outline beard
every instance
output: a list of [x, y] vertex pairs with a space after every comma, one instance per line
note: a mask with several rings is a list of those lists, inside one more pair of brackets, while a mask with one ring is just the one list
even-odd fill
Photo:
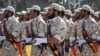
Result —
[[49, 15], [48, 14], [48, 19], [51, 19], [55, 17], [55, 15], [53, 14]]
[[4, 14], [4, 18], [8, 18], [10, 16], [8, 14]]

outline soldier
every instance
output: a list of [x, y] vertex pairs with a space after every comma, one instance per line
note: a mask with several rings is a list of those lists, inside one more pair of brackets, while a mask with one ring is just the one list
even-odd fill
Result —
[[[96, 38], [94, 36], [97, 29], [94, 27], [97, 27], [97, 25], [95, 21], [90, 15], [90, 13], [91, 7], [87, 5], [83, 5], [82, 7], [81, 14], [83, 19], [76, 25], [81, 25], [79, 26], [77, 26], [77, 33], [79, 41], [79, 45], [83, 45], [81, 44], [85, 43], [83, 46], [82, 55], [85, 56], [94, 56], [94, 52], [93, 51], [91, 47], [90, 49], [90, 46], [86, 43], [86, 39], [84, 39], [84, 36], [82, 32], [84, 31], [82, 29], [84, 28], [82, 26], [84, 26], [86, 31], [87, 31], [88, 35], [92, 37], [93, 39], [93, 37]], [[85, 24], [84, 25], [84, 23], [85, 23]], [[89, 41], [89, 40], [88, 39], [88, 41]]]
[[[9, 37], [10, 36], [14, 36], [11, 38], [13, 38], [17, 39], [18, 35], [18, 29], [17, 28], [19, 24], [19, 21], [15, 19], [14, 12], [15, 14], [15, 10], [12, 6], [8, 6], [5, 10], [4, 13], [4, 17], [5, 19], [3, 21], [3, 27], [4, 25], [3, 29], [5, 34], [8, 39]], [[5, 40], [3, 46], [3, 55], [6, 56], [14, 56], [15, 55], [16, 56], [16, 51], [13, 45], [14, 44], [10, 44], [12, 43], [7, 40]], [[8, 35], [9, 35], [9, 36], [8, 37]], [[12, 50], [12, 51], [11, 52], [11, 50]]]
[[60, 17], [63, 18], [64, 18], [64, 14], [65, 8], [64, 6], [60, 5], [61, 6], [61, 10]]
[[97, 18], [98, 28], [97, 27], [98, 31], [97, 29], [98, 33], [96, 34], [98, 35], [97, 39], [98, 37], [99, 48], [98, 52], [99, 50], [98, 54], [99, 53], [98, 55], [100, 55], [100, 11], [97, 11], [99, 12], [95, 12], [97, 13], [95, 14]]
[[66, 55], [68, 55], [66, 56], [71, 55], [70, 46], [70, 45], [74, 40], [75, 42], [74, 31], [74, 25], [72, 21], [71, 20], [72, 12], [70, 10], [66, 10], [64, 11], [65, 13], [64, 21], [66, 22], [67, 29], [65, 41], [66, 47], [65, 46]]
[[2, 51], [2, 47], [3, 43], [6, 38], [4, 35], [3, 31], [2, 30], [2, 26], [3, 14], [5, 12], [1, 11], [0, 12], [0, 56], [3, 56]]
[[99, 55], [100, 51], [100, 11], [98, 11], [94, 13], [94, 17], [98, 25], [97, 32], [97, 38], [99, 46], [98, 53], [99, 56], [100, 54]]
[[21, 12], [16, 12], [17, 16], [16, 19], [18, 19], [18, 21], [21, 21], [21, 19], [23, 16]]
[[43, 11], [42, 13], [41, 11], [41, 14], [45, 22], [49, 21], [48, 20], [47, 11]]
[[[45, 22], [46, 22], [46, 38], [49, 32], [49, 30], [48, 30], [49, 28], [48, 27], [51, 24], [52, 18], [54, 18], [54, 11], [53, 9], [55, 5], [55, 3], [53, 3], [49, 6], [48, 7], [44, 8], [45, 14], [47, 12], [47, 18], [45, 17], [46, 20]], [[51, 51], [50, 47], [47, 42], [46, 53], [45, 56], [54, 56], [53, 51]], [[43, 15], [43, 19], [44, 19], [44, 16], [46, 16], [46, 14], [45, 15]], [[42, 14], [43, 14], [43, 13]]]
[[[32, 18], [30, 25], [31, 23], [32, 33], [33, 31], [32, 36], [33, 39], [40, 38], [44, 38], [45, 36], [45, 22], [40, 15], [41, 8], [37, 5], [33, 5], [31, 9], [30, 15]], [[33, 56], [35, 56], [33, 55], [37, 56], [41, 54], [40, 50], [42, 49], [37, 46], [38, 45], [40, 44], [36, 44], [39, 42], [37, 40], [35, 44], [34, 42], [32, 49], [33, 47], [32, 52], [33, 50], [32, 55]], [[40, 47], [41, 47], [41, 46], [40, 45]]]
[[[61, 6], [57, 4], [54, 4], [53, 10], [54, 14], [55, 17], [52, 19], [51, 24], [50, 31], [51, 29], [50, 33], [51, 31], [51, 37], [48, 37], [48, 43], [52, 44], [55, 43], [56, 43], [58, 50], [58, 52], [60, 48], [61, 50], [61, 46], [58, 45], [60, 44], [64, 41], [67, 27], [66, 28], [66, 23], [64, 21], [60, 16], [61, 10]], [[51, 49], [53, 53], [55, 55], [53, 56], [57, 55], [58, 56], [62, 54], [59, 54], [59, 51], [58, 54], [55, 54], [54, 52], [56, 51]], [[52, 5], [51, 4], [51, 6], [52, 6]]]

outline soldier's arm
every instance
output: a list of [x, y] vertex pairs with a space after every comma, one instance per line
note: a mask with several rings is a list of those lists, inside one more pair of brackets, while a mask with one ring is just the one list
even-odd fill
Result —
[[18, 32], [19, 28], [18, 28], [20, 24], [18, 23], [20, 22], [15, 19], [14, 19], [11, 21], [12, 25], [11, 23], [12, 28], [12, 32], [11, 33], [14, 37], [18, 37], [19, 35], [19, 30]]
[[[59, 23], [58, 27], [57, 28], [56, 34], [53, 36], [52, 37], [49, 41], [51, 40], [53, 42], [58, 43], [62, 42], [62, 41], [64, 38], [66, 32], [65, 28], [66, 30], [66, 25], [62, 24], [64, 23]], [[62, 37], [62, 35], [63, 35], [63, 36]]]
[[46, 26], [45, 22], [39, 22], [38, 25], [38, 35], [36, 36], [45, 37], [45, 27], [46, 29], [45, 24]]

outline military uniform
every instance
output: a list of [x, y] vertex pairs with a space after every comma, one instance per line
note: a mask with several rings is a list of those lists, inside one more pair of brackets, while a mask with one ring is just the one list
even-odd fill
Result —
[[[100, 40], [100, 20], [99, 22], [97, 22], [98, 25], [97, 32], [98, 30], [97, 34], [97, 38], [99, 42]], [[100, 54], [100, 41], [99, 43], [98, 54], [99, 56]]]
[[[38, 36], [35, 38], [44, 37], [45, 37], [45, 23], [43, 19], [39, 16], [37, 17], [32, 20], [32, 24], [34, 24], [32, 26], [34, 34]], [[42, 50], [33, 44], [33, 51], [32, 49], [33, 53], [33, 56], [35, 55], [38, 56], [40, 54], [40, 50]]]
[[[14, 15], [8, 18], [6, 18], [4, 19], [6, 28], [8, 32], [9, 33], [13, 35], [13, 36], [17, 38], [18, 36], [18, 31], [17, 26], [18, 28], [19, 21], [15, 19], [15, 16]], [[12, 44], [7, 40], [5, 40], [3, 46], [3, 52], [4, 56], [16, 56], [17, 54], [16, 55], [16, 50]], [[11, 6], [9, 6], [5, 9], [14, 13], [15, 13], [15, 11], [13, 7]]]
[[[16, 37], [18, 37], [18, 33], [16, 28], [18, 27], [18, 23], [20, 22], [16, 21], [16, 20], [14, 16], [11, 17], [7, 19], [9, 20], [6, 21], [6, 25], [8, 32], [15, 36]], [[9, 41], [5, 40], [4, 43], [3, 47], [4, 49], [4, 56], [8, 55], [12, 56], [10, 55], [15, 55], [16, 51], [14, 47]], [[5, 54], [5, 53], [9, 53], [10, 54]], [[11, 52], [11, 50], [12, 50], [12, 51]]]
[[[97, 27], [96, 23], [93, 18], [89, 17], [91, 18], [84, 20], [85, 22], [85, 29], [91, 37], [93, 34], [95, 34], [95, 33], [97, 29], [94, 27]], [[84, 21], [80, 20], [81, 22], [77, 24], [77, 36], [79, 40], [80, 42], [81, 40], [80, 44], [81, 42], [80, 46], [81, 44], [86, 43], [86, 42], [83, 37], [82, 32], [82, 26], [83, 22]], [[92, 49], [90, 48], [88, 44], [84, 44], [83, 47], [82, 55], [83, 53], [83, 55], [86, 54], [85, 56], [94, 56], [94, 54], [92, 53], [94, 53]], [[79, 25], [79, 26], [78, 27], [78, 25]], [[83, 43], [82, 42], [83, 40]]]
[[[66, 28], [66, 24], [61, 17], [58, 16], [58, 17], [53, 18], [51, 24], [51, 35], [55, 38], [59, 40], [59, 43], [56, 45], [58, 45], [57, 48], [60, 49], [61, 49], [61, 46], [59, 44], [60, 44], [64, 41], [66, 32], [67, 26]], [[52, 53], [50, 52], [49, 50], [50, 54]], [[51, 56], [52, 56], [52, 55], [51, 54]]]

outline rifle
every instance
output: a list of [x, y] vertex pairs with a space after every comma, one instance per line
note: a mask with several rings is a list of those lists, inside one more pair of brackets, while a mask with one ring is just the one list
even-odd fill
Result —
[[[57, 47], [56, 43], [50, 43], [48, 44], [50, 48], [54, 55], [55, 56], [61, 56], [61, 54], [58, 48]], [[50, 37], [51, 39], [51, 34], [50, 30], [51, 26], [50, 24], [48, 25], [47, 26], [47, 38], [49, 38]]]
[[95, 53], [97, 56], [98, 56], [97, 53], [98, 53], [98, 49], [96, 48], [98, 48], [98, 44], [97, 40], [92, 38], [85, 29], [85, 22], [83, 21], [82, 29], [82, 33], [83, 37], [91, 48]]

